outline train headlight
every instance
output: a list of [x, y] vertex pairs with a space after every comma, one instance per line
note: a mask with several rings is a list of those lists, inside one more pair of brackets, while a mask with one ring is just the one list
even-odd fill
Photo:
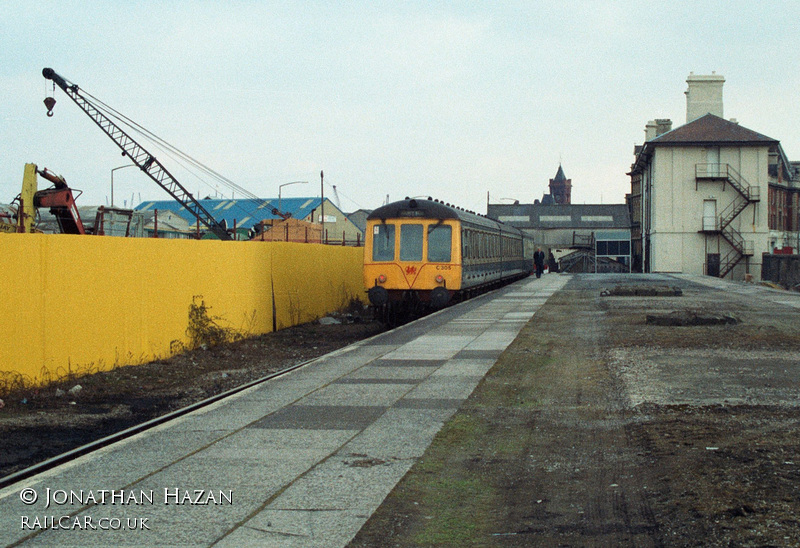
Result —
[[380, 274], [377, 279], [378, 281], [378, 283], [385, 283], [387, 280], [387, 278], [384, 274]]
[[444, 277], [440, 274], [436, 276], [435, 281], [440, 284], [444, 282]]

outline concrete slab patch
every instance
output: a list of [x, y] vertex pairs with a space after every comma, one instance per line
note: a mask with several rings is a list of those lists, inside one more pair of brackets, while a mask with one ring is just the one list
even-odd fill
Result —
[[662, 405], [681, 404], [703, 405], [726, 404], [753, 404], [800, 406], [800, 358], [793, 352], [768, 351], [660, 349], [656, 351], [639, 348], [615, 349], [611, 356], [611, 360], [625, 383], [631, 404], [654, 403]]
[[[106, 547], [176, 546], [197, 547], [210, 546], [246, 516], [238, 514], [240, 509], [233, 507], [226, 513], [213, 506], [193, 506], [191, 512], [186, 512], [176, 508], [176, 512], [158, 512], [155, 506], [139, 506], [134, 513], [130, 508], [120, 513], [119, 507], [98, 506], [76, 516], [80, 523], [87, 523], [83, 520], [89, 517], [96, 528], [50, 529], [25, 543], [29, 546], [74, 547]], [[150, 529], [127, 530], [128, 518], [133, 512], [137, 518], [130, 518], [130, 522], [142, 520]], [[118, 519], [120, 526], [118, 530], [109, 529], [99, 530], [100, 520], [108, 526], [113, 523], [112, 519]]]
[[[231, 459], [227, 461], [196, 457], [168, 468], [136, 484], [133, 489], [154, 492], [155, 503], [159, 505], [173, 506], [172, 512], [191, 514], [191, 506], [185, 498], [187, 492], [193, 493], [197, 490], [202, 490], [211, 495], [226, 514], [233, 514], [231, 508], [235, 506], [235, 513], [239, 520], [256, 510], [299, 475], [304, 473], [318, 461], [306, 456], [298, 459], [286, 458], [270, 461], [265, 458], [260, 466], [255, 466], [251, 459]], [[240, 474], [242, 469], [248, 469], [247, 475]], [[228, 504], [226, 498], [230, 498], [232, 503]], [[187, 515], [186, 519], [192, 519], [192, 515]]]
[[464, 400], [452, 398], [450, 399], [438, 398], [405, 398], [396, 402], [393, 407], [400, 409], [458, 409]]
[[386, 407], [376, 406], [334, 406], [314, 405], [310, 406], [294, 405], [285, 408], [251, 425], [250, 428], [260, 428], [328, 430], [361, 430], [370, 424], [385, 412]]
[[517, 329], [495, 329], [485, 332], [466, 347], [467, 350], [474, 350], [483, 351], [494, 350], [502, 352], [516, 337], [518, 333]]
[[354, 404], [365, 403], [378, 406], [389, 406], [409, 391], [413, 384], [404, 383], [400, 384], [381, 384], [377, 385], [361, 383], [354, 384], [342, 383], [334, 383], [326, 386], [302, 399], [300, 403], [303, 406], [341, 406], [346, 407]]
[[[291, 374], [286, 377], [282, 377], [258, 386], [253, 391], [237, 399], [243, 402], [252, 402], [256, 405], [283, 407], [320, 387], [320, 383], [331, 382], [342, 376], [347, 374], [361, 365], [360, 363], [353, 363], [347, 369], [339, 371], [327, 371], [311, 374], [305, 372], [301, 374]], [[256, 404], [254, 402], [264, 402]]]
[[285, 459], [296, 459], [305, 457], [322, 459], [348, 440], [352, 436], [347, 430], [314, 430], [247, 428], [231, 435], [200, 452], [195, 458], [226, 460], [249, 460], [262, 463], [267, 462], [271, 463]]
[[497, 361], [494, 357], [489, 359], [455, 359], [451, 360], [431, 374], [432, 377], [445, 376], [482, 376], [486, 374]]
[[354, 381], [370, 379], [378, 381], [383, 380], [410, 381], [419, 380], [427, 377], [438, 369], [438, 367], [429, 367], [417, 366], [413, 367], [395, 366], [382, 366], [376, 367], [370, 366], [366, 366], [339, 380], [337, 382], [352, 380]]
[[503, 319], [521, 319], [525, 320], [529, 319], [533, 316], [534, 312], [532, 311], [525, 311], [519, 312], [512, 312], [506, 313], [503, 317]]
[[[320, 510], [338, 510], [347, 509], [368, 516], [379, 505], [394, 486], [405, 474], [413, 463], [413, 459], [383, 459], [363, 454], [353, 456], [346, 454], [339, 454], [325, 461], [297, 480], [269, 505], [267, 509]], [[361, 466], [360, 462], [368, 462]]]
[[472, 392], [482, 379], [482, 376], [468, 377], [432, 377], [417, 386], [403, 398], [405, 399], [466, 399]]
[[421, 356], [426, 356], [435, 359], [447, 360], [451, 358], [474, 339], [474, 336], [461, 336], [449, 335], [445, 336], [425, 335], [413, 341], [384, 356], [385, 359], [417, 359]]
[[[364, 455], [386, 459], [412, 459], [421, 457], [436, 434], [457, 409], [451, 406], [438, 408], [392, 407], [376, 421], [342, 448], [340, 453], [344, 455]], [[452, 403], [458, 404], [461, 399]]]
[[459, 352], [453, 359], [460, 361], [463, 360], [492, 360], [493, 362], [497, 360], [502, 352], [502, 350], [488, 350], [466, 349]]
[[[163, 427], [167, 433], [161, 432], [157, 435], [139, 435], [81, 457], [36, 477], [43, 486], [55, 488], [59, 485], [89, 485], [83, 489], [105, 489], [118, 488], [135, 482], [149, 474], [167, 466], [182, 456], [210, 445], [223, 436], [224, 432], [214, 431], [172, 431]], [[137, 455], [137, 459], [130, 459], [131, 454]]]
[[345, 510], [282, 510], [266, 509], [214, 545], [223, 548], [329, 548], [333, 546], [344, 546], [350, 541], [367, 518], [362, 514]]
[[279, 409], [298, 399], [299, 395], [289, 399], [285, 392], [271, 400], [247, 400], [243, 401], [235, 400], [229, 402], [223, 407], [208, 410], [203, 409], [179, 419], [171, 426], [171, 430], [175, 432], [204, 431], [232, 431], [242, 428], [266, 415]]
[[422, 379], [416, 379], [402, 378], [398, 379], [394, 378], [352, 378], [348, 377], [335, 381], [335, 384], [370, 384], [374, 385], [381, 384], [417, 384]]
[[432, 367], [438, 367], [445, 363], [448, 360], [438, 359], [432, 360], [420, 359], [417, 356], [417, 359], [378, 359], [369, 364], [372, 367], [425, 367], [425, 368]]
[[455, 320], [451, 323], [455, 325], [485, 326], [493, 324], [496, 320], [492, 319], [474, 318], [462, 318], [464, 319]]

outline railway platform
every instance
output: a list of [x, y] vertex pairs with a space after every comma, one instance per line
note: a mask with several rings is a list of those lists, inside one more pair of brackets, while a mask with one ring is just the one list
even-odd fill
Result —
[[539, 279], [529, 278], [317, 359], [302, 368], [13, 485], [0, 491], [0, 546], [112, 546], [325, 547], [346, 546], [399, 480], [423, 454], [437, 432], [468, 396], [537, 310], [570, 279], [567, 275], [548, 275]]

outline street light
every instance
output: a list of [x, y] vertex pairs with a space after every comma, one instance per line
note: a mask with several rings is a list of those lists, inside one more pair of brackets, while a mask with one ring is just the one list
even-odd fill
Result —
[[279, 200], [278, 211], [282, 213], [283, 212], [281, 206], [281, 195], [282, 187], [295, 184], [306, 184], [309, 182], [307, 181], [296, 181], [292, 182], [286, 183], [279, 185]]
[[130, 167], [139, 167], [135, 164], [128, 164], [111, 169], [111, 207], [114, 207], [114, 171], [125, 168]]

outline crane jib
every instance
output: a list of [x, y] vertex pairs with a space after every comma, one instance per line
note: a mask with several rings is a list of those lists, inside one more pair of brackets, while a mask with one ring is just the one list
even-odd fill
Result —
[[88, 99], [81, 94], [77, 85], [69, 85], [66, 80], [50, 68], [46, 68], [41, 72], [45, 78], [51, 80], [67, 94], [122, 150], [124, 155], [128, 157], [158, 185], [196, 217], [198, 221], [204, 225], [221, 240], [231, 240], [232, 238], [225, 227], [219, 222], [182, 186], [156, 158], [105, 115]]

